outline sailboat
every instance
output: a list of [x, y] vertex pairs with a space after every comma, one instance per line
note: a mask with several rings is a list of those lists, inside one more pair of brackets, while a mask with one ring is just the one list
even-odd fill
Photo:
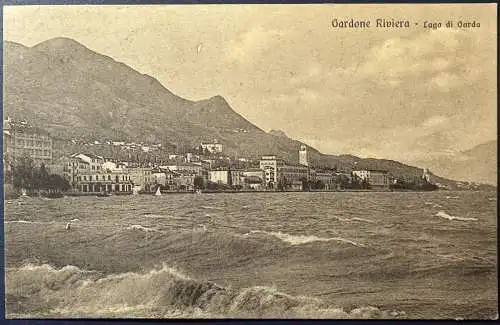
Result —
[[158, 185], [157, 190], [155, 194], [155, 196], [161, 196], [162, 195], [160, 190], [160, 186], [159, 187]]
[[23, 197], [27, 197], [27, 193], [26, 189], [22, 188], [21, 191], [22, 192], [21, 196]]
[[139, 194], [140, 189], [141, 191], [141, 186], [134, 186], [132, 190], [133, 190], [133, 195], [135, 195]]

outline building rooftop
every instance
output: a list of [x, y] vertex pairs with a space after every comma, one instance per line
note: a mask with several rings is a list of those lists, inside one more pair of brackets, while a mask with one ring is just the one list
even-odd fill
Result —
[[39, 135], [50, 136], [49, 132], [41, 128], [32, 126], [24, 122], [8, 122], [4, 121], [4, 123], [3, 127], [5, 131], [9, 131], [8, 135], [10, 135], [14, 132], [24, 133], [29, 134], [37, 134]]
[[388, 173], [388, 171], [386, 170], [370, 169], [355, 169], [357, 170], [353, 170], [353, 172], [357, 172], [366, 171], [373, 172], [384, 173]]

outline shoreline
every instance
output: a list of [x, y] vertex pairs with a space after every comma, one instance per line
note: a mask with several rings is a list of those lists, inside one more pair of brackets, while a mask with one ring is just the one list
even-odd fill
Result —
[[[273, 194], [286, 193], [393, 193], [409, 192], [413, 193], [434, 192], [450, 192], [450, 190], [400, 190], [380, 189], [370, 190], [347, 189], [343, 190], [318, 190], [304, 191], [300, 190], [278, 191], [247, 190], [238, 190], [204, 191], [198, 194], [196, 191], [169, 191], [161, 192], [162, 195], [192, 195], [215, 194], [224, 194], [263, 193]], [[61, 193], [62, 197], [48, 197], [44, 195], [24, 196], [14, 196], [4, 197], [5, 200], [10, 200], [22, 198], [31, 198], [42, 197], [51, 199], [55, 199], [67, 197], [103, 197], [103, 198], [115, 196], [133, 196], [133, 192], [114, 192], [108, 195], [103, 195], [99, 192], [93, 193], [80, 193], [70, 192], [68, 193]], [[152, 193], [140, 193], [134, 195], [148, 196], [155, 196], [155, 193], [151, 192]], [[464, 192], [470, 192], [469, 190]]]

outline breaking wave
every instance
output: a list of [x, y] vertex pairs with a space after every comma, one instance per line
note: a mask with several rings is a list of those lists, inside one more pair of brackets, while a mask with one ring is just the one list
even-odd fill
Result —
[[468, 221], [477, 221], [477, 219], [475, 218], [460, 217], [452, 216], [443, 211], [439, 211], [439, 212], [435, 214], [435, 216], [443, 218], [450, 220]]
[[271, 232], [256, 230], [254, 230], [247, 233], [242, 236], [249, 236], [253, 234], [264, 234], [268, 235], [273, 236], [289, 244], [294, 245], [300, 245], [309, 243], [314, 242], [321, 242], [338, 241], [347, 243], [356, 246], [361, 247], [365, 247], [365, 245], [343, 238], [339, 237], [329, 237], [327, 238], [323, 237], [319, 237], [312, 235], [293, 235], [285, 233], [279, 232]]
[[5, 224], [12, 223], [16, 223], [33, 224], [45, 224], [54, 223], [52, 222], [44, 222], [36, 221], [22, 220], [22, 219], [20, 220], [4, 221]]
[[430, 202], [426, 202], [423, 204], [428, 205], [430, 205], [435, 208], [439, 208], [442, 207], [442, 206], [436, 203]]
[[141, 225], [135, 224], [133, 225], [131, 225], [126, 228], [128, 230], [138, 230], [148, 232], [158, 232], [158, 230], [156, 229], [145, 227]]
[[175, 219], [175, 217], [170, 215], [164, 215], [148, 214], [144, 214], [143, 216], [147, 218], [160, 219]]
[[405, 318], [405, 312], [383, 310], [370, 306], [357, 308], [349, 311], [330, 306], [320, 299], [308, 297], [288, 295], [270, 287], [258, 286], [240, 289], [224, 288], [212, 282], [195, 280], [166, 265], [145, 273], [128, 273], [105, 275], [96, 272], [83, 270], [75, 266], [66, 266], [60, 269], [56, 269], [48, 265], [29, 265], [14, 269], [7, 269], [6, 306], [6, 314], [10, 319], [20, 315], [40, 317], [107, 317], [188, 318], [223, 318], [227, 317], [256, 318], [335, 318], [340, 319], [357, 318]]

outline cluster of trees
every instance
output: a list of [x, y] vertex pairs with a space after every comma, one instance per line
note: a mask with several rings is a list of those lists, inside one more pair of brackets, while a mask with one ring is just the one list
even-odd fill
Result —
[[371, 189], [371, 185], [370, 184], [366, 179], [362, 179], [355, 175], [352, 175], [351, 181], [346, 184], [343, 184], [343, 188], [346, 189], [361, 189], [365, 190], [367, 189]]
[[433, 191], [438, 189], [437, 185], [431, 183], [424, 179], [420, 180], [422, 181], [410, 181], [398, 180], [395, 184], [391, 184], [390, 187], [393, 190], [407, 190], [428, 191]]
[[23, 189], [32, 194], [44, 192], [47, 193], [58, 193], [67, 191], [71, 188], [69, 182], [59, 175], [49, 173], [43, 163], [40, 167], [36, 167], [32, 159], [28, 157], [22, 157], [10, 163], [10, 169], [5, 176], [5, 182], [11, 184], [17, 190]]
[[[326, 185], [320, 180], [313, 181], [306, 178], [304, 178], [300, 179], [302, 187], [302, 191], [318, 190], [322, 190], [325, 189]], [[282, 178], [284, 179], [278, 181], [276, 185], [276, 189], [279, 191], [283, 191], [288, 190], [292, 188], [292, 183], [285, 178]]]

